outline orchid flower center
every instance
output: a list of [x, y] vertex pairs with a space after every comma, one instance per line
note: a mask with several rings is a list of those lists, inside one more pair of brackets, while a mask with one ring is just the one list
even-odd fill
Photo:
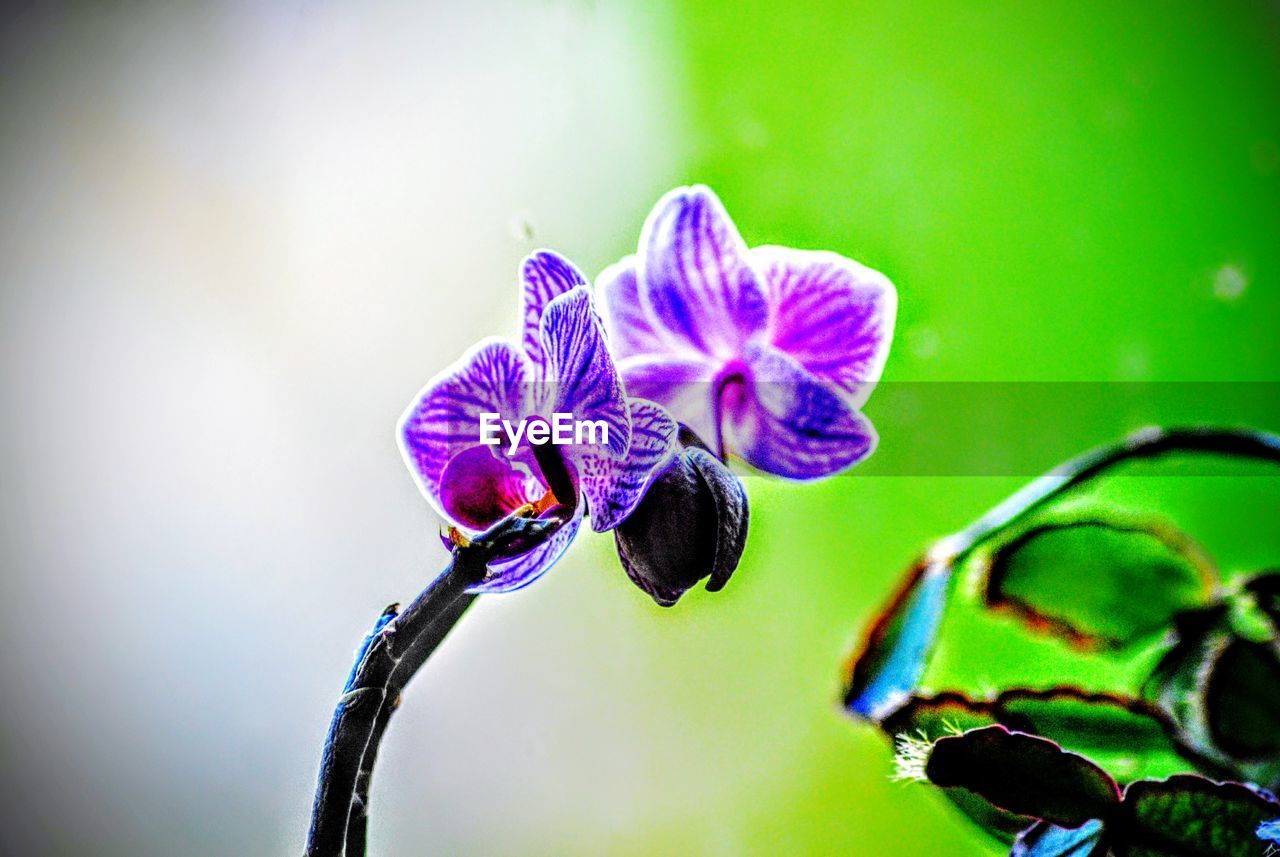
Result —
[[482, 530], [530, 502], [531, 477], [527, 469], [518, 462], [495, 457], [486, 446], [477, 445], [464, 450], [453, 457], [446, 466], [441, 478], [441, 501], [448, 515], [464, 527]]
[[526, 445], [514, 457], [494, 453], [492, 446], [478, 445], [467, 448], [450, 459], [441, 477], [441, 501], [447, 514], [460, 525], [469, 529], [482, 530], [508, 516], [525, 510], [539, 515], [561, 506], [575, 507], [578, 497], [573, 470], [557, 446], [550, 444]]
[[732, 360], [720, 369], [714, 377], [711, 391], [714, 422], [714, 447], [717, 457], [724, 461], [727, 453], [724, 428], [725, 421], [738, 415], [749, 402], [750, 370], [742, 360]]

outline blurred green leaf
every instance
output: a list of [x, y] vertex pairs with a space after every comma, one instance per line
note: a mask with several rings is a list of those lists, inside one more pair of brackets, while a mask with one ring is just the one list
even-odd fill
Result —
[[997, 840], [1009, 846], [1015, 841], [1017, 834], [1025, 829], [1036, 820], [1026, 815], [1019, 815], [1005, 810], [993, 804], [981, 795], [964, 788], [942, 789], [943, 793], [956, 808], [985, 832]]
[[1211, 666], [1206, 684], [1204, 702], [1210, 738], [1215, 745], [1233, 759], [1248, 760], [1273, 759], [1280, 755], [1280, 663], [1273, 645], [1242, 640], [1232, 640], [1218, 656]]
[[[914, 697], [882, 721], [881, 728], [896, 740], [921, 740], [932, 743], [943, 737], [956, 735], [972, 729], [997, 723], [988, 704], [973, 700], [960, 693], [944, 693], [933, 697]], [[1012, 844], [1016, 835], [1027, 828], [1034, 819], [1002, 810], [968, 789], [946, 789], [942, 792], [963, 813], [982, 829], [1006, 844]]]
[[1197, 771], [1195, 763], [1182, 754], [1176, 737], [1177, 725], [1158, 707], [1143, 700], [1107, 693], [1092, 693], [1070, 686], [1038, 690], [1018, 688], [1003, 692], [993, 701], [975, 700], [960, 693], [949, 692], [930, 697], [915, 697], [881, 722], [882, 728], [892, 736], [906, 735], [932, 741], [969, 730], [996, 724], [1051, 740], [1068, 751], [1087, 756], [1122, 783]]
[[1110, 694], [1091, 694], [1069, 686], [1040, 691], [1013, 690], [1003, 693], [995, 703], [997, 717], [1007, 727], [1053, 740], [1067, 750], [1087, 756], [1122, 783], [1188, 772], [1195, 768], [1179, 751], [1175, 724], [1162, 710], [1144, 701]]
[[1271, 629], [1273, 637], [1280, 632], [1280, 572], [1271, 571], [1258, 574], [1249, 579], [1243, 586], [1243, 591], [1251, 597], [1259, 610], [1267, 616], [1271, 623]]
[[1093, 819], [1109, 817], [1119, 803], [1120, 791], [1116, 782], [1103, 770], [1085, 757], [1065, 751], [1051, 740], [1011, 731], [997, 725], [972, 730], [961, 735], [938, 739], [929, 755], [925, 773], [931, 782], [944, 788], [963, 788], [983, 797], [996, 806], [1012, 813], [1036, 817], [1064, 827], [1075, 828]]
[[1168, 628], [1177, 613], [1209, 604], [1217, 575], [1203, 551], [1191, 539], [1163, 520], [1089, 505], [1034, 524], [995, 549], [988, 561], [984, 600], [989, 606], [1011, 610], [1032, 628], [1058, 634], [1083, 647], [1120, 648]]
[[1219, 783], [1197, 776], [1177, 776], [1164, 781], [1143, 781], [1132, 784], [1125, 792], [1122, 821], [1110, 825], [1116, 851], [1125, 857], [1255, 857], [1264, 853], [1264, 846], [1255, 834], [1260, 825], [1280, 813], [1280, 802], [1237, 783]]
[[915, 691], [935, 642], [953, 575], [951, 568], [944, 564], [919, 563], [910, 570], [902, 587], [889, 605], [872, 625], [864, 645], [851, 662], [845, 697], [845, 707], [851, 714], [877, 722], [901, 705]]
[[1144, 685], [1141, 695], [1167, 712], [1178, 726], [1183, 739], [1198, 751], [1211, 750], [1203, 721], [1203, 708], [1197, 703], [1201, 696], [1206, 663], [1226, 646], [1230, 639], [1225, 607], [1218, 606], [1179, 616], [1175, 624], [1177, 642], [1164, 655]]
[[1280, 710], [1280, 673], [1274, 644], [1241, 640], [1232, 633], [1229, 609], [1224, 605], [1180, 616], [1176, 624], [1178, 642], [1166, 653], [1143, 688], [1143, 696], [1169, 714], [1177, 727], [1176, 738], [1187, 751], [1224, 768], [1224, 775], [1274, 788], [1280, 783], [1280, 746], [1277, 741], [1277, 714]]
[[958, 692], [948, 692], [929, 697], [912, 697], [907, 703], [884, 719], [881, 726], [890, 735], [906, 734], [922, 738], [931, 742], [943, 737], [956, 735], [972, 729], [997, 724], [997, 720], [988, 703], [972, 699]]

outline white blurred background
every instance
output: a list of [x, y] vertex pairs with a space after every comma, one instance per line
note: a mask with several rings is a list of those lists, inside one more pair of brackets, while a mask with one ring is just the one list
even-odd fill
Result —
[[[322, 736], [354, 644], [385, 603], [410, 597], [444, 561], [432, 518], [404, 470], [392, 439], [393, 422], [421, 383], [482, 335], [514, 333], [516, 264], [534, 246], [557, 247], [593, 274], [631, 247], [648, 205], [679, 179], [681, 110], [668, 83], [676, 72], [662, 15], [580, 2], [487, 4], [316, 3], [8, 5], [3, 15], [0, 279], [3, 546], [0, 751], [4, 854], [284, 854], [300, 852]], [[375, 796], [373, 836], [380, 853], [563, 853], [574, 801], [596, 800], [588, 824], [628, 827], [672, 807], [633, 803], [638, 753], [561, 716], [595, 696], [572, 677], [593, 627], [564, 627], [553, 584], [480, 605], [395, 725]]]

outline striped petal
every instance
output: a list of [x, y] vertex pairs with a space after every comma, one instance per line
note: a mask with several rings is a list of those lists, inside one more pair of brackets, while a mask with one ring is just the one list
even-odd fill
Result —
[[585, 277], [569, 260], [552, 251], [540, 250], [526, 257], [521, 266], [522, 294], [521, 307], [521, 345], [536, 371], [534, 376], [541, 377], [545, 375], [545, 357], [543, 353], [541, 334], [541, 318], [548, 304], [557, 297], [575, 288], [586, 284]]
[[768, 338], [773, 346], [791, 356], [813, 374], [831, 382], [847, 394], [847, 399], [854, 408], [862, 406], [880, 377], [889, 351], [896, 316], [897, 296], [893, 284], [880, 273], [834, 253], [775, 247], [756, 247], [749, 252], [753, 263], [765, 280], [772, 310]]
[[484, 413], [495, 413], [514, 424], [528, 415], [529, 369], [525, 356], [514, 346], [503, 340], [490, 339], [479, 343], [452, 366], [433, 378], [413, 400], [397, 425], [397, 439], [404, 459], [418, 487], [439, 515], [456, 526], [462, 523], [448, 513], [440, 494], [446, 468], [454, 457], [480, 444], [480, 416]]
[[747, 372], [741, 381], [727, 385], [719, 399], [731, 449], [757, 469], [790, 479], [809, 480], [832, 475], [868, 457], [877, 445], [877, 435], [869, 420], [849, 406], [840, 394], [784, 353], [765, 346], [753, 346], [746, 351]]
[[629, 256], [605, 270], [596, 279], [595, 287], [598, 307], [608, 336], [611, 351], [618, 361], [640, 355], [666, 353], [672, 349], [662, 337], [658, 327], [646, 313], [639, 294], [636, 258]]
[[650, 215], [642, 231], [639, 248], [639, 291], [646, 315], [660, 325], [663, 336], [674, 349], [691, 348], [706, 354], [729, 359], [750, 336], [764, 329], [769, 317], [764, 286], [749, 263], [746, 246], [715, 193], [703, 186], [676, 189], [662, 198]]
[[687, 358], [671, 356], [645, 356], [621, 361], [619, 367], [629, 396], [652, 401], [661, 405], [679, 422], [689, 426], [705, 443], [714, 440], [714, 417], [712, 395], [712, 383], [717, 367], [705, 358]]
[[607, 349], [602, 325], [592, 306], [590, 293], [582, 287], [559, 296], [548, 304], [541, 319], [541, 342], [546, 359], [548, 388], [542, 397], [555, 413], [569, 413], [574, 419], [603, 422], [607, 432], [606, 442], [595, 450], [614, 458], [622, 458], [630, 442], [630, 425], [622, 383]]
[[626, 458], [620, 461], [614, 461], [597, 456], [581, 470], [581, 487], [588, 500], [593, 529], [600, 532], [612, 529], [628, 517], [641, 500], [659, 465], [676, 450], [677, 424], [662, 408], [650, 402], [633, 399], [628, 401], [632, 425], [632, 440]]

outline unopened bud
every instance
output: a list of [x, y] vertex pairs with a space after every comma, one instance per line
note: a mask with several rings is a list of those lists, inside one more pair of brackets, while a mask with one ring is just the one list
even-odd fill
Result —
[[662, 606], [670, 606], [705, 577], [707, 591], [721, 590], [739, 563], [745, 545], [749, 516], [747, 498], [743, 485], [713, 454], [698, 446], [691, 446], [675, 454], [654, 479], [635, 511], [614, 530], [621, 562], [630, 579]]

